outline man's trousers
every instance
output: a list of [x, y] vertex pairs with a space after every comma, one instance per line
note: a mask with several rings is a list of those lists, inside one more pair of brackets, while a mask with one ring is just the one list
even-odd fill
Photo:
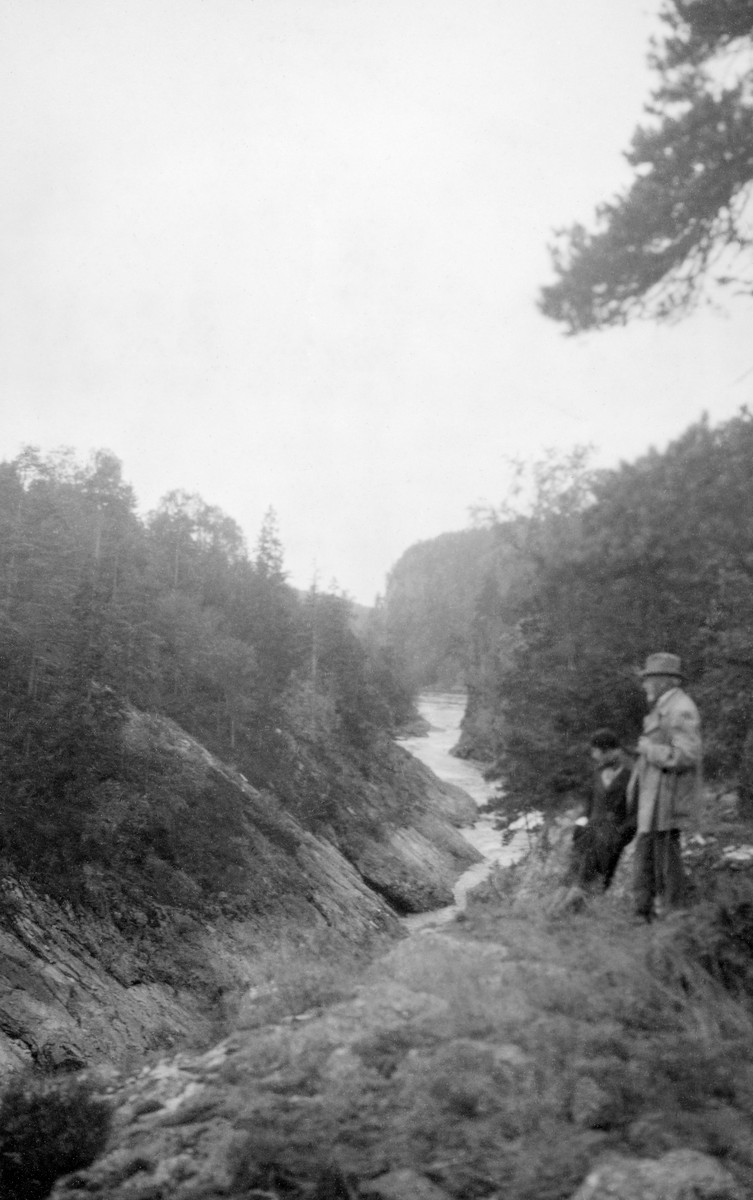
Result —
[[583, 828], [576, 826], [573, 832], [573, 845], [571, 865], [566, 877], [566, 882], [586, 889], [602, 887], [605, 891], [610, 885], [623, 851], [636, 834], [634, 825], [617, 826], [610, 822], [597, 822]]
[[635, 912], [649, 921], [654, 915], [654, 901], [659, 900], [664, 908], [681, 907], [687, 900], [687, 884], [680, 851], [680, 832], [677, 828], [665, 831], [655, 831], [639, 834], [636, 841], [634, 864]]

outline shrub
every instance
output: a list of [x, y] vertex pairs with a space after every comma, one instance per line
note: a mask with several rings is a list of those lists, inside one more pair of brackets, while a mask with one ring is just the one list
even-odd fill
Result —
[[104, 1147], [110, 1125], [110, 1108], [95, 1096], [91, 1084], [75, 1077], [63, 1081], [41, 1080], [27, 1077], [10, 1085], [0, 1101], [0, 1194], [4, 1200], [43, 1200], [59, 1177], [89, 1165]]

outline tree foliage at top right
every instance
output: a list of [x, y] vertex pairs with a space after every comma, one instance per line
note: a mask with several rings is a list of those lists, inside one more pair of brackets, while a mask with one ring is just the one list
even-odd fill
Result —
[[689, 311], [711, 283], [753, 293], [753, 224], [750, 205], [753, 169], [753, 0], [668, 0], [661, 14], [665, 38], [653, 46], [650, 62], [658, 74], [658, 84], [626, 156], [636, 175], [627, 192], [598, 208], [592, 230], [579, 223], [558, 231], [551, 250], [556, 282], [542, 289], [539, 305], [543, 314], [564, 324], [569, 334], [623, 324], [637, 315], [666, 319]]

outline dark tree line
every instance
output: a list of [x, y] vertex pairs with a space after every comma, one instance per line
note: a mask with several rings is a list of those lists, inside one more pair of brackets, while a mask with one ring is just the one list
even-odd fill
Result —
[[122, 728], [128, 707], [169, 716], [261, 787], [283, 772], [290, 731], [311, 741], [334, 739], [360, 752], [407, 714], [412, 702], [385, 644], [374, 638], [368, 647], [353, 633], [348, 599], [314, 590], [304, 597], [287, 584], [273, 513], [266, 517], [254, 554], [248, 555], [238, 524], [196, 496], [174, 491], [143, 521], [136, 514], [134, 493], [122, 478], [119, 461], [103, 451], [81, 466], [68, 453], [45, 457], [31, 449], [0, 465], [0, 845], [6, 857], [48, 879], [105, 853], [103, 790], [136, 769], [123, 747]]
[[525, 805], [549, 807], [584, 780], [587, 735], [599, 726], [612, 725], [628, 744], [636, 739], [645, 707], [635, 670], [649, 652], [660, 649], [678, 653], [686, 666], [689, 687], [699, 704], [704, 721], [707, 771], [721, 776], [748, 775], [753, 757], [753, 493], [753, 418], [746, 410], [715, 429], [702, 419], [662, 453], [652, 451], [635, 462], [603, 473], [574, 468], [532, 513], [511, 520], [508, 514], [496, 524], [501, 553], [516, 556], [515, 582], [503, 592], [491, 585], [481, 593], [475, 617], [476, 669], [470, 680], [493, 719], [493, 751], [510, 796]]

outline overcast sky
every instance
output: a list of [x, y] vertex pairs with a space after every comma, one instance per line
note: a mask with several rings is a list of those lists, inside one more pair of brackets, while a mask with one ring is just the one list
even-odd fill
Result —
[[23, 443], [115, 451], [145, 511], [173, 487], [197, 492], [238, 520], [253, 546], [266, 507], [276, 508], [292, 583], [337, 582], [356, 599], [370, 604], [398, 556], [413, 542], [466, 525], [470, 505], [504, 497], [508, 456], [538, 457], [545, 448], [592, 442], [605, 466], [667, 444], [705, 409], [719, 421], [753, 398], [753, 308], [744, 300], [666, 328], [643, 323], [573, 341], [537, 313], [534, 298], [550, 274], [546, 247], [553, 227], [584, 220], [630, 178], [622, 156], [649, 91], [646, 49], [660, 0], [145, 0], [2, 0], [0, 18], [0, 457], [13, 457]]

